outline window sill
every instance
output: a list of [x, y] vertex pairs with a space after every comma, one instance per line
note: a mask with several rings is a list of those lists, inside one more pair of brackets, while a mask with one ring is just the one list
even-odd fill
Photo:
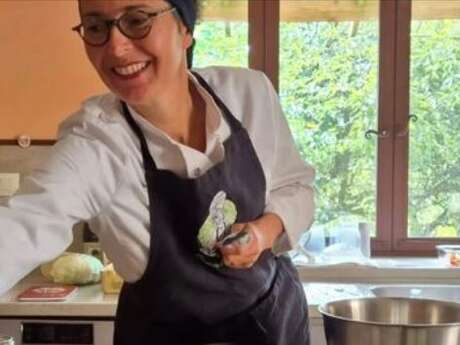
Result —
[[367, 263], [345, 263], [326, 265], [301, 265], [297, 266], [301, 280], [304, 282], [336, 282], [359, 283], [430, 283], [453, 284], [460, 284], [460, 268], [451, 268], [443, 266], [437, 258], [406, 258], [373, 258]]

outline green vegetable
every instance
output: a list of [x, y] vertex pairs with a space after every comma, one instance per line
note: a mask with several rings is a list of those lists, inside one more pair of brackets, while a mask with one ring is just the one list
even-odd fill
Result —
[[57, 283], [77, 285], [81, 285], [94, 283], [98, 283], [101, 279], [101, 273], [103, 269], [102, 263], [96, 258], [92, 256], [83, 254], [66, 252], [54, 260], [41, 266], [41, 271], [44, 276], [53, 282]]

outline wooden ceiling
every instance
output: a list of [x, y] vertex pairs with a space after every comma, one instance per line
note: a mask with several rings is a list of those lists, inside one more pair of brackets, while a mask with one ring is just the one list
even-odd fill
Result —
[[[379, 1], [375, 0], [280, 0], [281, 5], [280, 10], [281, 20], [285, 22], [328, 21], [338, 22], [341, 21], [351, 21], [374, 20], [378, 19], [379, 7]], [[460, 0], [413, 0], [413, 5], [412, 16], [413, 20], [460, 19]], [[217, 21], [247, 21], [248, 13], [247, 4], [247, 0], [205, 0], [202, 16], [204, 20]], [[273, 1], [271, 0], [248, 0], [251, 1]]]

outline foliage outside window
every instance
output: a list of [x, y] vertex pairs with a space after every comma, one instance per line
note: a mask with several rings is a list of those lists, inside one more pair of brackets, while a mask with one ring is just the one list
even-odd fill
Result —
[[429, 21], [413, 21], [411, 36], [411, 113], [417, 116], [418, 121], [412, 121], [410, 135], [410, 155], [409, 234], [413, 237], [460, 237], [460, 97], [460, 20], [433, 20]]
[[[379, 99], [379, 63], [384, 52], [379, 52], [381, 25], [396, 25], [388, 21], [383, 24], [379, 15], [379, 0], [280, 0], [279, 55], [272, 57], [279, 60], [279, 91], [284, 110], [300, 152], [317, 170], [317, 212], [315, 225], [332, 231], [362, 222], [369, 224], [374, 235], [382, 235], [376, 224], [379, 197], [377, 193], [378, 155], [382, 141], [374, 137], [367, 141], [364, 135], [367, 129], [377, 129], [380, 119], [394, 115], [378, 113], [379, 103], [387, 101]], [[409, 144], [408, 180], [409, 186], [406, 238], [460, 238], [460, 145], [460, 102], [458, 96], [460, 89], [460, 22], [457, 18], [460, 8], [460, 1], [412, 0], [411, 56], [398, 55], [395, 48], [394, 59], [410, 59], [410, 91], [410, 113], [416, 115], [419, 121], [411, 121], [409, 136], [398, 136], [405, 129], [390, 128], [395, 131], [389, 140], [395, 148], [390, 159], [400, 159], [401, 142]], [[197, 66], [216, 65], [248, 66], [248, 0], [205, 0], [204, 17], [196, 32], [198, 42], [195, 61]], [[389, 248], [396, 248], [401, 238], [396, 228], [385, 228], [385, 241], [391, 241]], [[390, 193], [393, 199], [401, 196], [400, 191], [388, 188], [379, 192]], [[393, 3], [396, 11], [401, 11], [400, 1], [386, 0], [385, 4]], [[393, 220], [394, 214], [387, 210], [379, 215]], [[406, 177], [393, 173], [393, 180], [405, 181]]]
[[247, 0], [220, 1], [210, 0], [206, 0], [201, 3], [202, 18], [196, 27], [194, 35], [197, 42], [194, 54], [194, 66], [199, 67], [212, 66], [216, 65], [248, 67], [248, 33], [247, 10]]
[[298, 147], [305, 160], [311, 162], [316, 169], [317, 205], [316, 224], [332, 229], [340, 227], [343, 223], [375, 222], [375, 200], [376, 190], [375, 183], [376, 149], [374, 140], [366, 140], [364, 134], [367, 129], [375, 127], [377, 115], [377, 71], [378, 49], [378, 23], [371, 21], [359, 23], [353, 22], [329, 23], [325, 22], [295, 23], [281, 23], [280, 70], [280, 94], [286, 115]]

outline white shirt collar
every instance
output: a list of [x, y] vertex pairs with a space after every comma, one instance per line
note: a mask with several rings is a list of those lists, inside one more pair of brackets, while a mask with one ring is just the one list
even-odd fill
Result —
[[[193, 83], [204, 100], [206, 105], [205, 109], [206, 123], [206, 129], [207, 143], [212, 138], [217, 137], [221, 137], [221, 133], [225, 130], [226, 122], [222, 120], [222, 112], [210, 94], [201, 85], [193, 74], [189, 70], [189, 80]], [[128, 108], [136, 121], [145, 132], [147, 136], [152, 136], [164, 142], [175, 145], [182, 145], [171, 138], [163, 131], [152, 124], [148, 121], [132, 107], [128, 105]]]

